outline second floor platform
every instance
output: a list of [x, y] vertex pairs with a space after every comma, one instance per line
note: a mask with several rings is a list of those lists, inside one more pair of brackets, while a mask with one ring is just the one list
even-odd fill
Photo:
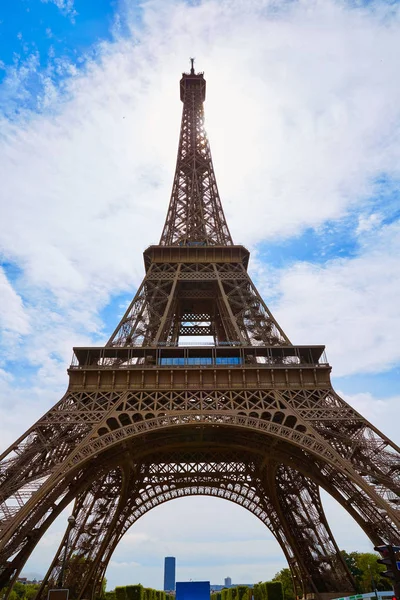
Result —
[[321, 345], [305, 346], [247, 346], [231, 343], [216, 345], [169, 345], [160, 343], [155, 346], [137, 346], [75, 347], [71, 365], [71, 369], [111, 369], [164, 368], [232, 367], [252, 367], [256, 366], [260, 368], [321, 367], [329, 367], [325, 352], [325, 347]]

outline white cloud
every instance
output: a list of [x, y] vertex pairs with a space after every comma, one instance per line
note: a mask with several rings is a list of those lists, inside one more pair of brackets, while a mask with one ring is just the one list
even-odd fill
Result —
[[204, 3], [191, 8], [173, 2], [145, 4], [146, 34], [135, 31], [136, 41], [121, 40], [110, 46], [104, 43], [101, 64], [92, 64], [87, 73], [70, 81], [66, 102], [45, 97], [52, 106], [52, 114], [39, 116], [18, 130], [6, 126], [2, 150], [3, 198], [13, 199], [6, 231], [0, 231], [7, 251], [23, 263], [31, 278], [60, 292], [59, 288], [90, 288], [94, 278], [110, 290], [132, 283], [134, 266], [138, 269], [141, 248], [159, 238], [171, 186], [179, 124], [178, 76], [189, 54], [198, 54], [198, 68], [205, 68], [208, 81], [207, 119], [220, 189], [235, 239], [252, 243], [266, 237], [288, 235], [339, 216], [374, 190], [373, 179], [382, 172], [398, 174], [399, 140], [393, 125], [400, 117], [400, 87], [397, 76], [398, 25], [395, 19], [389, 25], [367, 10], [352, 10], [330, 2], [296, 4], [272, 15], [269, 3], [258, 1], [249, 6], [239, 2]]
[[362, 392], [350, 395], [339, 391], [340, 395], [360, 413], [382, 432], [397, 444], [400, 445], [400, 437], [398, 424], [400, 421], [400, 395], [394, 395], [390, 397], [380, 398], [375, 397], [368, 392]]
[[41, 2], [46, 3], [51, 3], [55, 5], [61, 12], [63, 14], [70, 17], [73, 23], [75, 18], [78, 14], [74, 7], [74, 0], [41, 0]]
[[[49, 409], [59, 400], [66, 388], [67, 381], [60, 381], [58, 369], [54, 365], [52, 374], [49, 364], [45, 364], [33, 385], [29, 371], [24, 374], [24, 368], [20, 370], [17, 377], [0, 369], [0, 454], [5, 450], [21, 435], [26, 431]], [[42, 385], [38, 382], [42, 380]]]
[[115, 561], [111, 560], [109, 564], [111, 568], [117, 568], [117, 569], [129, 567], [139, 567], [140, 563], [135, 562], [119, 561]]
[[0, 313], [0, 332], [2, 329], [5, 334], [10, 331], [20, 334], [26, 334], [29, 330], [29, 319], [23, 304], [21, 297], [17, 294], [12, 285], [9, 281], [3, 269], [0, 266], [0, 304], [1, 308]]
[[335, 376], [366, 372], [378, 372], [398, 363], [400, 359], [400, 349], [397, 342], [400, 332], [400, 311], [399, 307], [400, 287], [400, 264], [398, 258], [400, 250], [400, 225], [395, 224], [385, 227], [365, 238], [364, 245], [357, 257], [336, 259], [320, 266], [307, 262], [298, 262], [291, 267], [271, 274], [260, 266], [257, 273], [261, 290], [267, 295], [275, 294], [275, 316], [294, 344], [326, 344], [329, 362], [333, 365]]
[[382, 222], [382, 215], [378, 213], [373, 213], [369, 215], [360, 215], [358, 222], [358, 226], [356, 232], [358, 235], [362, 235], [364, 232], [368, 232], [380, 226]]

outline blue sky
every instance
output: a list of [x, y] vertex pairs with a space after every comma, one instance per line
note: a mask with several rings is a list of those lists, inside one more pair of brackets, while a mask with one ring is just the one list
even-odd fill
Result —
[[[251, 275], [292, 342], [326, 344], [336, 390], [398, 443], [397, 421], [400, 416], [399, 370], [400, 134], [400, 16], [398, 2], [347, 3], [329, 0], [276, 3], [268, 0], [197, 1], [14, 0], [0, 4], [0, 201], [2, 218], [0, 224], [0, 411], [1, 449], [5, 448], [63, 395], [73, 345], [104, 344], [143, 277], [142, 251], [159, 239], [171, 189], [180, 122], [179, 77], [193, 54], [207, 78], [206, 118], [220, 193], [234, 241], [247, 245], [252, 252]], [[201, 498], [157, 508], [137, 524], [117, 550], [108, 574], [110, 585], [139, 581], [161, 587], [163, 553], [186, 557], [181, 578], [211, 578], [216, 584], [228, 575], [243, 581], [258, 581], [284, 567], [283, 555], [260, 523], [237, 508]], [[368, 549], [371, 544], [328, 498], [325, 505], [341, 547]], [[54, 527], [27, 565], [27, 573], [43, 574], [65, 526], [62, 521]], [[193, 537], [175, 536], [177, 515]], [[210, 562], [202, 536], [214, 543], [217, 551]], [[237, 544], [234, 557], [229, 546], [233, 535]], [[200, 519], [193, 525], [193, 510]]]
[[39, 51], [41, 68], [47, 66], [49, 53], [52, 47], [58, 56], [68, 56], [76, 60], [87, 53], [96, 42], [103, 39], [111, 39], [111, 30], [115, 14], [116, 3], [102, 0], [95, 2], [45, 2], [29, 0], [12, 3], [4, 3], [2, 13], [2, 60], [7, 65], [14, 64], [16, 54], [22, 58], [33, 51]]
[[[88, 55], [96, 51], [96, 44], [104, 40], [112, 41], [113, 37], [112, 30], [115, 25], [116, 9], [119, 2], [106, 0], [98, 0], [94, 2], [59, 0], [60, 1], [20, 0], [12, 3], [3, 3], [1, 18], [1, 45], [2, 61], [6, 67], [20, 65], [32, 53], [36, 51], [39, 55], [39, 62], [41, 69], [46, 69], [55, 57], [61, 59], [66, 57], [75, 63], [80, 63]], [[4, 70], [2, 74], [3, 80], [5, 75]]]

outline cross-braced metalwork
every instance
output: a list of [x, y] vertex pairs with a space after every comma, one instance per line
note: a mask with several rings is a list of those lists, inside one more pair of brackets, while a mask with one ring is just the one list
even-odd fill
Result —
[[161, 246], [195, 244], [220, 245], [233, 245], [232, 239], [224, 215], [217, 187], [208, 139], [204, 127], [204, 118], [203, 103], [205, 99], [206, 85], [203, 74], [195, 74], [193, 66], [189, 75], [183, 75], [180, 84], [180, 94], [183, 104], [183, 108], [177, 164], [174, 179], [171, 198], [166, 220], [160, 241]]
[[[271, 530], [286, 557], [299, 595], [315, 594], [319, 599], [354, 591], [354, 582], [342, 559], [326, 519], [320, 498], [320, 489], [326, 490], [346, 509], [374, 543], [400, 543], [400, 449], [334, 392], [323, 346], [293, 346], [258, 293], [247, 272], [249, 253], [243, 246], [233, 244], [221, 206], [204, 125], [205, 79], [192, 68], [181, 80], [183, 111], [177, 166], [168, 213], [160, 244], [144, 251], [146, 275], [133, 300], [107, 344], [101, 348], [75, 348], [68, 389], [64, 397], [0, 457], [0, 588], [12, 585], [31, 552], [52, 522], [73, 499], [76, 524], [67, 545], [65, 536], [45, 578], [38, 597], [44, 598], [48, 587], [57, 583], [65, 556], [66, 560], [65, 579], [73, 598], [94, 598], [115, 548], [130, 526], [149, 510], [163, 502], [192, 495], [209, 495], [235, 502], [253, 513]], [[185, 336], [197, 337], [199, 344], [181, 344]]]

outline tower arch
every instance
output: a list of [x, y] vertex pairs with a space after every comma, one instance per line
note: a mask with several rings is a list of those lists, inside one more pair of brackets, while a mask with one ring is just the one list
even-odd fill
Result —
[[[326, 520], [320, 499], [318, 486], [302, 474], [297, 473], [297, 491], [301, 488], [302, 500], [297, 507], [291, 507], [299, 519], [296, 536], [293, 537], [282, 513], [286, 513], [286, 507], [268, 488], [268, 479], [261, 469], [262, 459], [257, 453], [239, 450], [215, 448], [211, 450], [205, 447], [195, 452], [197, 462], [193, 462], [195, 449], [191, 448], [164, 451], [162, 461], [158, 454], [149, 455], [141, 460], [141, 474], [133, 473], [126, 503], [122, 503], [117, 517], [113, 516], [108, 536], [88, 548], [84, 544], [80, 546], [78, 540], [85, 539], [86, 517], [80, 514], [82, 503], [76, 503], [74, 514], [78, 523], [83, 523], [83, 527], [77, 529], [69, 551], [69, 556], [81, 556], [88, 569], [78, 597], [87, 597], [95, 593], [114, 550], [125, 534], [142, 516], [157, 506], [175, 499], [197, 495], [210, 496], [231, 501], [250, 511], [268, 527], [282, 548], [297, 583], [305, 580], [309, 583], [298, 592], [317, 590], [322, 587], [332, 587], [351, 590], [354, 583], [343, 563], [340, 568], [336, 563], [338, 555], [337, 547]], [[55, 585], [65, 547], [61, 544], [58, 555], [54, 560], [46, 579], [48, 585]], [[293, 493], [293, 482], [281, 477], [285, 498]], [[308, 536], [321, 541], [311, 551]], [[89, 550], [94, 547], [98, 547], [98, 555], [94, 561]], [[76, 571], [71, 571], [71, 577], [76, 579]], [[267, 468], [276, 471], [275, 464]], [[328, 545], [331, 551], [328, 557], [326, 552]], [[310, 505], [314, 507], [313, 511], [306, 510]], [[290, 467], [284, 467], [294, 472]]]

